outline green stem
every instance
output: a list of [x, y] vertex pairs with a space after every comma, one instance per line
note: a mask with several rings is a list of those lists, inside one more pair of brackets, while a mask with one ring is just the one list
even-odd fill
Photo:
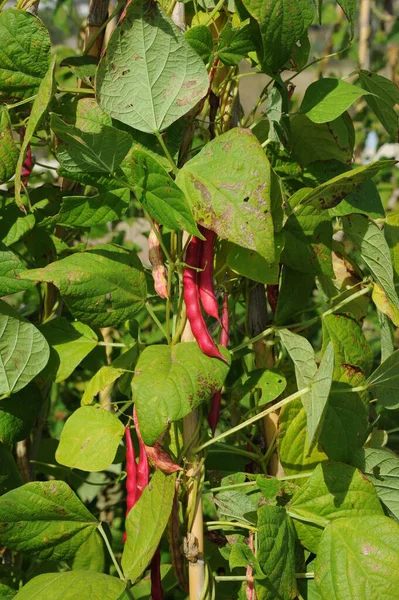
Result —
[[145, 304], [146, 308], [150, 315], [161, 331], [167, 340], [169, 345], [170, 341], [170, 337], [168, 333], [163, 326], [159, 320], [150, 304], [147, 301]]
[[125, 578], [121, 569], [117, 561], [110, 544], [106, 534], [103, 528], [101, 522], [98, 526], [98, 530], [102, 537], [109, 553], [111, 558], [119, 577], [122, 581], [125, 581]]
[[214, 576], [215, 581], [218, 582], [238, 581], [242, 581], [243, 582], [247, 580], [246, 576]]
[[215, 7], [209, 15], [207, 20], [204, 24], [204, 25], [208, 25], [212, 22], [214, 17], [220, 10], [223, 6], [225, 2], [225, 0], [219, 0]]
[[61, 86], [57, 86], [57, 91], [60, 92], [75, 94], [87, 94], [92, 95], [96, 94], [94, 89], [86, 88], [69, 88]]
[[242, 528], [247, 529], [250, 531], [257, 532], [257, 528], [254, 526], [242, 523], [237, 522], [225, 521], [209, 521], [204, 523], [204, 527], [210, 531], [211, 530], [222, 529], [227, 526], [227, 527]]
[[[230, 490], [239, 488], [244, 487], [255, 487], [257, 484], [256, 480], [251, 481], [223, 486], [215, 487], [208, 489], [204, 489], [203, 493], [215, 493], [221, 491]], [[271, 477], [271, 479], [276, 479], [282, 481], [292, 480], [306, 478], [310, 477], [313, 473], [313, 471], [309, 472], [295, 474], [279, 477]]]
[[254, 423], [265, 416], [279, 409], [305, 394], [309, 391], [309, 386], [298, 391], [277, 403], [274, 404], [270, 407], [260, 412], [256, 415], [225, 432], [222, 433], [204, 443], [195, 449], [195, 453], [199, 452], [211, 445], [217, 443], [221, 440]]
[[123, 348], [128, 347], [128, 344], [122, 343], [101, 342], [98, 342], [97, 345], [99, 346], [112, 347], [116, 347]]
[[20, 101], [13, 104], [6, 105], [6, 108], [9, 110], [20, 106], [33, 100], [37, 97], [37, 94]]
[[161, 146], [163, 151], [171, 166], [174, 175], [178, 174], [179, 170], [168, 149], [163, 139], [162, 134], [158, 131], [153, 132], [156, 136], [158, 141]]
[[340, 54], [346, 51], [350, 46], [349, 44], [348, 46], [340, 50], [330, 54], [315, 59], [306, 65], [286, 80], [285, 79], [284, 84], [286, 84], [290, 82], [305, 70], [322, 61], [331, 58]]
[[296, 579], [314, 579], [314, 572], [307, 572], [305, 573], [296, 573]]
[[211, 450], [214, 453], [230, 453], [244, 456], [254, 461], [259, 462], [262, 460], [260, 456], [255, 453], [244, 450], [231, 445], [225, 444], [217, 444], [216, 448]]

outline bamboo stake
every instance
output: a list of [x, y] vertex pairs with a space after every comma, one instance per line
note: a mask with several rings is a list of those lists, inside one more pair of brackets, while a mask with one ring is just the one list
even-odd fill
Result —
[[[91, 46], [90, 48], [87, 53], [89, 56], [99, 57], [102, 49], [104, 37], [104, 31], [99, 30], [108, 18], [108, 10], [109, 0], [90, 0], [89, 10], [85, 32], [84, 48]], [[91, 41], [95, 38], [95, 42], [91, 45]]]
[[361, 0], [360, 7], [360, 13], [359, 50], [359, 65], [361, 69], [369, 69], [370, 63], [370, 52], [369, 43], [371, 32], [370, 22], [371, 10], [371, 0]]

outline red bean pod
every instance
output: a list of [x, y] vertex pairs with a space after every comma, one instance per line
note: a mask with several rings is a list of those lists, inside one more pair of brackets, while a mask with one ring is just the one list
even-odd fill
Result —
[[[220, 415], [221, 398], [222, 394], [220, 389], [212, 397], [210, 409], [208, 415], [208, 422], [212, 432], [212, 436], [214, 436], [217, 424], [218, 424]], [[228, 294], [225, 292], [223, 301], [222, 316], [221, 322], [222, 328], [220, 338], [220, 344], [227, 348], [228, 343], [229, 333]]]
[[[148, 446], [144, 444], [145, 451], [148, 459], [158, 468], [164, 472], [169, 474], [177, 471], [182, 470], [182, 467], [173, 462], [169, 455], [164, 451], [160, 443], [156, 442], [153, 446]], [[141, 444], [143, 441], [141, 436], [136, 410], [134, 407], [134, 422], [136, 430], [137, 435]]]
[[205, 239], [202, 243], [200, 263], [201, 270], [199, 274], [199, 291], [201, 303], [206, 313], [219, 321], [219, 313], [218, 304], [215, 295], [213, 285], [213, 261], [214, 251], [215, 233], [212, 231], [201, 226], [199, 226], [199, 231], [204, 235]]
[[[185, 267], [183, 275], [184, 299], [186, 307], [187, 318], [190, 324], [192, 332], [202, 352], [211, 357], [215, 357], [227, 362], [212, 339], [208, 331], [201, 311], [198, 284], [198, 273], [196, 269]], [[194, 236], [189, 243], [186, 254], [186, 264], [192, 267], [199, 267], [200, 260], [201, 242], [198, 238]]]
[[138, 436], [139, 442], [140, 451], [139, 460], [137, 467], [137, 501], [140, 498], [145, 488], [148, 484], [149, 480], [149, 466], [145, 443], [143, 441], [139, 432], [137, 416], [136, 412], [136, 408], [134, 407], [133, 415], [136, 428], [136, 432]]
[[[154, 282], [154, 287], [156, 292], [160, 297], [165, 299], [168, 298], [168, 289], [166, 269], [164, 265], [161, 246], [154, 230], [152, 228], [148, 238], [149, 250], [149, 261], [153, 268], [152, 271], [152, 275]], [[154, 226], [159, 233], [160, 229], [158, 223], [154, 222]]]
[[[134, 449], [131, 437], [130, 428], [126, 426], [125, 431], [126, 455], [126, 471], [127, 475], [126, 482], [126, 490], [127, 494], [126, 503], [126, 517], [127, 517], [131, 509], [135, 504], [137, 500], [137, 465], [136, 465]], [[126, 530], [123, 536], [123, 541], [126, 542]]]
[[152, 559], [151, 564], [151, 600], [163, 600], [163, 592], [161, 580], [160, 559], [160, 551], [158, 547]]

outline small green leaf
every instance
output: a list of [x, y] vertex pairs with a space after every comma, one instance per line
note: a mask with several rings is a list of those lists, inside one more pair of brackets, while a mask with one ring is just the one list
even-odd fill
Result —
[[31, 482], [9, 492], [0, 498], [0, 539], [2, 544], [15, 551], [25, 552], [41, 559], [68, 560], [86, 540], [97, 526], [98, 522], [65, 482], [53, 480], [44, 482]]
[[151, 560], [157, 548], [170, 516], [175, 490], [175, 475], [165, 475], [160, 471], [156, 471], [139, 500], [130, 511], [126, 521], [127, 538], [122, 557], [122, 567], [126, 578], [133, 582], [142, 574]]
[[249, 53], [256, 51], [256, 48], [253, 39], [253, 29], [250, 24], [240, 28], [233, 28], [231, 24], [227, 23], [221, 32], [217, 54], [223, 64], [230, 66], [234, 66], [238, 65], [240, 61], [247, 57]]
[[56, 452], [56, 459], [58, 463], [70, 467], [92, 472], [105, 470], [111, 464], [115, 457], [117, 449], [124, 434], [124, 427], [121, 421], [113, 414], [98, 405], [79, 407], [67, 420], [62, 431], [59, 445]]
[[294, 518], [294, 523], [301, 543], [312, 552], [317, 553], [323, 527], [330, 521], [347, 517], [353, 518], [358, 516], [375, 515], [382, 515], [383, 511], [374, 486], [354, 467], [340, 463], [327, 462], [317, 466], [309, 480], [297, 491], [288, 505], [288, 511]]
[[65, 317], [60, 317], [49, 322], [41, 326], [40, 330], [53, 350], [54, 350], [56, 355], [55, 362], [57, 366], [57, 370], [55, 376], [55, 382], [61, 382], [68, 378], [85, 357], [97, 346], [98, 340], [97, 335], [86, 325], [77, 321], [70, 323]]
[[128, 159], [124, 161], [122, 168], [137, 198], [156, 221], [170, 229], [185, 230], [194, 235], [200, 235], [196, 225], [190, 208], [181, 189], [177, 186], [164, 168], [146, 152], [137, 150], [129, 154]]
[[24, 214], [17, 206], [13, 197], [12, 196], [8, 198], [0, 198], [0, 204], [1, 208], [0, 215], [0, 238], [5, 246], [10, 246], [21, 240], [22, 238], [34, 228], [36, 220], [33, 213]]
[[322, 78], [317, 81], [312, 83], [306, 90], [303, 100], [300, 107], [300, 112], [307, 115], [310, 120], [316, 123], [325, 123], [333, 120], [337, 118], [342, 114], [358, 99], [363, 95], [368, 94], [364, 89], [348, 83], [340, 79], [330, 78]]
[[130, 203], [130, 191], [125, 188], [106, 191], [93, 196], [64, 196], [60, 211], [55, 217], [56, 223], [69, 227], [90, 227], [94, 225], [102, 225], [118, 219], [124, 215]]
[[5, 107], [0, 107], [0, 141], [1, 139], [0, 148], [0, 184], [6, 183], [15, 173], [19, 152], [14, 140], [12, 133], [11, 123], [8, 111]]
[[365, 90], [375, 95], [373, 96], [370, 95], [366, 96], [366, 101], [390, 136], [397, 142], [399, 141], [399, 119], [398, 114], [395, 110], [395, 106], [399, 103], [399, 91], [397, 85], [392, 81], [386, 78], [381, 75], [364, 70], [360, 70], [358, 84]]
[[[171, 422], [179, 420], [188, 414], [203, 402], [207, 401], [217, 390], [221, 389], [230, 367], [221, 360], [209, 357], [203, 354], [196, 343], [178, 343], [173, 346], [157, 345], [148, 346], [141, 354], [137, 363], [132, 384], [132, 390], [143, 440], [148, 445], [153, 445], [159, 436], [164, 432]], [[229, 353], [219, 347], [224, 356], [228, 359]]]
[[189, 28], [185, 33], [185, 38], [189, 44], [193, 49], [201, 58], [205, 64], [210, 60], [211, 55], [213, 51], [213, 41], [212, 34], [210, 28], [204, 25], [200, 25]]
[[371, 372], [373, 365], [373, 352], [363, 332], [361, 324], [355, 319], [348, 315], [342, 314], [334, 314], [323, 317], [323, 352], [331, 339], [334, 349], [334, 361], [335, 365], [334, 374], [334, 379], [339, 380], [342, 374], [346, 374], [348, 366], [354, 366], [360, 368], [366, 376]]
[[20, 590], [14, 598], [14, 600], [31, 600], [38, 598], [42, 600], [75, 600], [78, 598], [90, 598], [90, 600], [119, 600], [127, 585], [118, 578], [88, 570], [77, 571], [46, 573], [33, 578], [24, 586]]
[[253, 552], [246, 544], [238, 542], [232, 545], [231, 550], [229, 557], [229, 564], [230, 570], [239, 567], [243, 567], [247, 568], [249, 565], [252, 569], [252, 574], [255, 579], [265, 579], [265, 574], [263, 573], [258, 561]]
[[310, 454], [318, 441], [322, 428], [327, 408], [327, 404], [331, 387], [334, 368], [334, 348], [330, 341], [324, 353], [317, 372], [312, 380], [310, 394], [306, 394], [302, 399], [305, 409], [307, 417], [307, 428], [309, 444], [308, 454]]
[[384, 516], [375, 516], [369, 515], [338, 519], [328, 525], [321, 539], [315, 565], [315, 578], [317, 589], [323, 598], [334, 598], [334, 600], [358, 600], [368, 598], [381, 598], [392, 599], [396, 597], [399, 586], [399, 576], [397, 568], [399, 557], [398, 545], [399, 533], [399, 526], [395, 521]]
[[22, 440], [29, 436], [30, 431], [34, 424], [40, 411], [43, 400], [38, 388], [36, 385], [30, 385], [23, 390], [7, 398], [0, 401], [0, 441], [10, 445]]
[[177, 176], [177, 183], [185, 194], [191, 205], [196, 221], [213, 230], [221, 237], [250, 250], [254, 250], [267, 261], [270, 266], [276, 259], [273, 230], [273, 220], [271, 195], [273, 174], [268, 160], [261, 146], [250, 130], [235, 128], [206, 144], [202, 151], [184, 165]]
[[399, 516], [399, 457], [389, 449], [363, 448], [354, 453], [351, 458], [351, 463], [362, 471], [374, 485], [381, 501], [398, 520]]
[[266, 580], [256, 580], [255, 587], [258, 600], [283, 600], [294, 597], [296, 588], [295, 571], [295, 532], [290, 518], [283, 507], [265, 505], [258, 509], [258, 547], [257, 558], [263, 573], [267, 575]]
[[256, 385], [256, 388], [261, 390], [262, 394], [257, 406], [262, 406], [274, 400], [282, 394], [287, 384], [286, 378], [284, 376], [280, 371], [272, 369], [266, 369], [260, 377]]
[[379, 312], [389, 317], [389, 318], [396, 327], [399, 327], [399, 307], [398, 303], [394, 303], [390, 300], [385, 292], [378, 284], [374, 284], [372, 294], [372, 299], [377, 308]]
[[94, 79], [98, 62], [97, 57], [88, 55], [81, 56], [70, 56], [62, 60], [59, 67], [68, 67], [74, 74], [77, 78], [81, 78]]
[[345, 112], [343, 115], [328, 123], [320, 124], [313, 123], [306, 115], [300, 114], [296, 115], [291, 121], [291, 136], [292, 148], [294, 155], [298, 158], [301, 165], [305, 166], [316, 161], [337, 160], [349, 165], [352, 160], [355, 140], [354, 127], [352, 121]]
[[32, 106], [28, 122], [23, 140], [21, 146], [15, 172], [15, 200], [17, 205], [22, 209], [23, 205], [21, 197], [21, 173], [26, 151], [35, 131], [48, 108], [53, 95], [54, 88], [53, 83], [53, 77], [56, 57], [54, 56], [47, 72], [41, 82], [35, 99]]
[[189, 111], [206, 95], [209, 84], [208, 75], [202, 59], [191, 47], [176, 25], [166, 15], [159, 4], [154, 4], [147, 0], [141, 0], [128, 5], [123, 19], [115, 29], [107, 46], [107, 51], [101, 59], [96, 76], [96, 92], [100, 106], [109, 115], [138, 130], [151, 133], [163, 130]]
[[351, 36], [353, 39], [354, 31], [354, 24], [357, 4], [357, 0], [337, 0], [337, 2], [342, 9], [344, 13], [350, 24], [351, 30]]
[[0, 94], [5, 100], [15, 98], [27, 98], [36, 93], [39, 86], [48, 69], [50, 61], [50, 49], [51, 45], [48, 31], [41, 20], [24, 10], [8, 9], [0, 12], [0, 33], [1, 45], [0, 78]]
[[397, 350], [387, 358], [369, 377], [366, 383], [371, 392], [385, 408], [392, 410], [399, 407], [398, 387], [399, 379], [399, 350]]
[[26, 279], [51, 282], [59, 289], [73, 315], [84, 322], [102, 327], [109, 326], [117, 326], [127, 319], [131, 318], [143, 307], [147, 294], [145, 275], [140, 261], [134, 252], [112, 244], [106, 244], [97, 246], [84, 252], [76, 253], [50, 264], [46, 267], [23, 272], [20, 276]]
[[138, 350], [137, 346], [135, 345], [119, 356], [110, 364], [101, 367], [89, 381], [86, 386], [81, 402], [82, 405], [86, 405], [90, 404], [96, 395], [102, 390], [113, 383], [125, 373], [129, 371], [133, 372], [134, 365], [137, 358]]
[[57, 157], [63, 168], [72, 173], [84, 171], [89, 173], [94, 172], [113, 174], [127, 154], [133, 142], [132, 137], [128, 133], [104, 124], [97, 132], [82, 131], [77, 128], [66, 124], [53, 113], [51, 119], [51, 128], [62, 141], [57, 150]]
[[4, 302], [0, 300], [0, 395], [8, 395], [23, 388], [37, 375], [41, 372], [48, 362], [50, 352], [47, 342], [41, 333], [28, 321], [22, 318], [16, 310]]
[[0, 295], [3, 296], [24, 290], [33, 288], [35, 283], [31, 282], [25, 281], [16, 278], [19, 273], [25, 270], [26, 267], [18, 257], [2, 243], [0, 241]]

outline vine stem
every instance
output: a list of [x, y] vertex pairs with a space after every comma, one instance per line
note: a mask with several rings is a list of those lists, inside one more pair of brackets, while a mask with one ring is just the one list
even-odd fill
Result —
[[277, 403], [255, 415], [249, 419], [226, 431], [211, 439], [194, 449], [196, 453], [200, 452], [209, 446], [247, 427], [267, 415], [279, 409], [309, 392], [311, 388], [307, 387], [298, 391]]
[[101, 522], [98, 526], [98, 530], [102, 537], [109, 553], [111, 558], [119, 577], [122, 581], [125, 581], [125, 578], [121, 569], [117, 561], [110, 544], [106, 534], [103, 528]]
[[179, 170], [164, 141], [162, 135], [159, 131], [155, 131], [154, 133], [157, 138], [158, 141], [161, 146], [163, 151], [171, 166], [174, 175], [178, 174]]

